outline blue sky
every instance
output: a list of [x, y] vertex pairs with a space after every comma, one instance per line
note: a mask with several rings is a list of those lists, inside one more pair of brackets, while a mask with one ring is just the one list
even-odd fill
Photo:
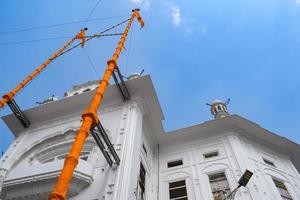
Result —
[[[101, 0], [90, 18], [115, 17], [111, 19], [87, 22], [85, 26], [89, 28], [88, 35], [98, 32], [127, 18], [123, 15], [131, 14], [131, 8], [141, 7], [141, 14], [145, 22], [145, 28], [141, 31], [136, 21], [126, 43], [126, 49], [120, 57], [119, 65], [125, 75], [145, 69], [145, 73], [151, 75], [165, 116], [164, 126], [167, 131], [200, 123], [213, 119], [206, 104], [217, 98], [224, 100], [231, 98], [229, 107], [230, 113], [240, 115], [275, 133], [300, 143], [299, 125], [300, 121], [299, 113], [300, 59], [300, 0], [196, 0], [192, 1], [166, 0], [157, 1], [151, 0], [127, 0], [113, 1]], [[86, 19], [98, 0], [81, 1], [77, 0], [28, 0], [10, 1], [6, 0], [1, 3], [0, 21], [1, 84], [0, 93], [4, 94], [14, 87], [47, 58], [65, 43], [67, 39], [61, 39], [5, 45], [10, 42], [57, 37], [72, 37], [80, 30], [82, 23], [45, 29], [7, 34], [1, 34], [3, 32], [26, 28], [70, 22]], [[56, 60], [37, 78], [15, 98], [22, 109], [35, 106], [35, 102], [44, 100], [53, 94], [59, 97], [73, 85], [99, 78], [83, 50], [79, 48]], [[106, 60], [110, 58], [118, 42], [118, 36], [93, 40], [84, 48], [96, 68], [101, 75], [106, 66]], [[14, 138], [3, 122], [0, 122], [0, 150], [6, 150]], [[6, 108], [1, 110], [2, 116], [11, 112]], [[115, 29], [115, 33], [122, 32], [123, 27]]]

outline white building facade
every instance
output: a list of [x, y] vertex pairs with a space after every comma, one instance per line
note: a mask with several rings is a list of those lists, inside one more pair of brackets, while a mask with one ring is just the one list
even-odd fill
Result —
[[[74, 200], [203, 200], [222, 199], [238, 186], [238, 180], [246, 169], [252, 171], [253, 175], [246, 187], [241, 187], [234, 198], [238, 200], [274, 200], [287, 199], [300, 200], [300, 149], [299, 145], [266, 130], [254, 123], [237, 115], [229, 115], [225, 103], [218, 101], [213, 102], [211, 111], [215, 119], [201, 124], [169, 132], [165, 132], [162, 126], [163, 115], [150, 76], [143, 76], [126, 81], [131, 97], [130, 101], [123, 101], [116, 86], [112, 85], [108, 87], [102, 106], [99, 111], [99, 118], [109, 137], [121, 161], [119, 166], [110, 167], [92, 137], [88, 138], [82, 152], [71, 183], [67, 199]], [[16, 138], [10, 147], [2, 157], [0, 161], [0, 188], [2, 200], [38, 200], [47, 199], [63, 165], [64, 159], [70, 149], [75, 135], [81, 124], [81, 113], [87, 106], [94, 90], [97, 86], [97, 82], [89, 82], [75, 87], [66, 93], [63, 99], [47, 102], [24, 112], [31, 122], [31, 127], [24, 129], [13, 115], [4, 116], [3, 119]]]

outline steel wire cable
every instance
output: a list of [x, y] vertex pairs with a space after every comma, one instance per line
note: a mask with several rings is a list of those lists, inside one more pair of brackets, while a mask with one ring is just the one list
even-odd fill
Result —
[[[106, 36], [119, 35], [123, 35], [119, 33], [111, 34], [102, 34], [109, 31], [125, 23], [131, 19], [129, 18], [125, 20], [104, 30], [91, 36], [87, 36], [88, 39], [85, 41], [87, 42], [92, 39], [98, 37]], [[56, 57], [56, 58], [64, 54], [81, 45], [82, 43], [81, 41], [80, 43], [76, 45], [65, 51], [64, 51]], [[23, 90], [28, 87], [29, 84], [30, 86], [31, 81], [30, 83], [24, 86], [23, 89]], [[61, 38], [59, 39], [66, 38], [66, 36], [65, 36], [63, 37], [56, 37], [56, 39]], [[54, 38], [46, 38], [44, 39], [41, 40], [47, 40], [52, 39]], [[21, 93], [17, 93], [15, 96], [16, 97]], [[0, 109], [1, 111], [3, 108]]]
[[[0, 46], [5, 46], [18, 44], [27, 43], [38, 42], [51, 40], [64, 39], [69, 39], [73, 37], [71, 36], [59, 36], [61, 37], [56, 37], [44, 38], [29, 40], [17, 41], [4, 43], [0, 43]], [[99, 37], [106, 36], [112, 36], [121, 35], [121, 33], [115, 33], [111, 34], [103, 34], [99, 35]], [[93, 37], [91, 36], [87, 36], [87, 38]]]
[[102, 0], [98, 0], [94, 7], [93, 8], [90, 12], [88, 16], [82, 25], [81, 28], [81, 30], [89, 19], [96, 9], [98, 5], [101, 1]]
[[[91, 36], [86, 36], [89, 38], [86, 41], [86, 43], [92, 39], [97, 37], [101, 37], [103, 34], [104, 33], [109, 31], [125, 23], [130, 20], [130, 19], [131, 18], [127, 19], [117, 24], [102, 31]], [[60, 54], [59, 53], [58, 57], [74, 49], [82, 44], [82, 42], [81, 42], [76, 45], [64, 51]], [[114, 34], [107, 34], [110, 35], [116, 35]], [[118, 33], [118, 35], [123, 35], [119, 33]]]
[[5, 35], [15, 33], [30, 31], [45, 29], [52, 28], [56, 27], [69, 25], [82, 23], [86, 21], [86, 22], [99, 21], [113, 19], [121, 18], [131, 16], [127, 14], [128, 15], [120, 15], [109, 17], [104, 17], [91, 19], [85, 20], [73, 21], [71, 22], [61, 23], [49, 25], [41, 26], [26, 28], [16, 30], [0, 32], [0, 35]]
[[96, 74], [99, 79], [101, 79], [100, 75], [97, 71], [95, 66], [91, 58], [85, 49], [86, 48], [82, 48], [84, 53], [86, 56], [92, 68]]
[[125, 76], [123, 77], [126, 77], [127, 73], [128, 66], [130, 54], [132, 40], [132, 36], [134, 31], [134, 26], [131, 30], [129, 39], [129, 43], [127, 53], [126, 63], [125, 68]]

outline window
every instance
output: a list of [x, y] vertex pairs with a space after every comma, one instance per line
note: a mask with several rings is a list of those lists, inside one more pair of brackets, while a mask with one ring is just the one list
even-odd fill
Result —
[[[68, 154], [61, 154], [63, 155], [56, 156], [46, 160], [40, 162], [44, 163], [51, 162], [55, 160], [61, 160], [65, 159]], [[81, 152], [79, 159], [87, 161], [88, 157], [90, 153], [91, 152]]]
[[277, 189], [279, 192], [283, 200], [292, 200], [292, 198], [289, 193], [286, 187], [283, 182], [273, 179], [273, 183], [274, 181], [276, 188], [277, 186]]
[[183, 165], [183, 161], [181, 160], [175, 160], [177, 161], [172, 161], [167, 163], [168, 168], [176, 167], [177, 166]]
[[[29, 160], [29, 164], [37, 163], [46, 163], [55, 162], [59, 160], [64, 160], [67, 155], [69, 154], [69, 150], [70, 150], [73, 144], [73, 141], [76, 134], [76, 131], [72, 130], [68, 131], [64, 134], [54, 136], [47, 139], [36, 145], [31, 151], [32, 153], [28, 156]], [[90, 136], [86, 141], [81, 153], [80, 154], [80, 158], [79, 162], [83, 160], [87, 161], [90, 154], [95, 146], [95, 142]]]
[[88, 157], [90, 153], [91, 152], [81, 152], [80, 157], [81, 160], [83, 160], [87, 161]]
[[144, 167], [142, 163], [140, 163], [140, 171], [139, 175], [138, 188], [138, 199], [143, 200], [145, 200], [145, 186], [146, 172]]
[[207, 158], [205, 159], [215, 157], [219, 155], [218, 151], [213, 151], [215, 152], [211, 152], [209, 153], [203, 154], [204, 158]]
[[216, 108], [212, 109], [214, 110], [214, 114], [217, 114], [218, 112]]
[[223, 111], [222, 106], [220, 105], [217, 106], [218, 110], [219, 111]]
[[42, 162], [45, 163], [46, 163], [54, 161], [54, 158], [49, 159]]
[[86, 92], [91, 90], [89, 87], [88, 89], [86, 89], [82, 92]]
[[144, 144], [142, 144], [142, 147], [147, 157], [147, 150]]
[[80, 159], [83, 160], [87, 161], [88, 157], [89, 156], [80, 156]]
[[209, 179], [211, 187], [214, 200], [225, 199], [226, 195], [228, 195], [230, 192], [229, 183], [228, 185], [227, 179], [224, 172], [220, 173], [209, 175]]
[[264, 158], [263, 159], [264, 163], [275, 167], [274, 162], [268, 160]]
[[169, 192], [170, 200], [188, 200], [187, 193], [186, 184], [185, 180], [182, 180], [178, 181], [169, 183]]

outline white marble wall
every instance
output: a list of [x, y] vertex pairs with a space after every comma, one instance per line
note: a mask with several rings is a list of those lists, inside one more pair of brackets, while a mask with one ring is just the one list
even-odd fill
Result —
[[[106, 130], [121, 160], [121, 166], [114, 168], [110, 168], [96, 145], [94, 147], [87, 161], [79, 161], [89, 163], [92, 167], [92, 183], [69, 200], [135, 200], [140, 162], [142, 162], [146, 170], [146, 200], [165, 200], [169, 199], [168, 183], [185, 178], [189, 200], [213, 200], [208, 175], [224, 171], [228, 180], [231, 190], [235, 188], [240, 177], [246, 168], [255, 173], [246, 188], [241, 188], [237, 194], [236, 199], [241, 200], [281, 200], [279, 194], [271, 178], [276, 178], [284, 182], [294, 200], [300, 200], [300, 176], [288, 156], [288, 152], [279, 152], [275, 149], [252, 139], [241, 137], [237, 131], [206, 138], [198, 137], [185, 138], [182, 142], [176, 141], [170, 141], [159, 146], [147, 121], [145, 121], [142, 109], [138, 103], [133, 101], [125, 103], [103, 107], [99, 113], [100, 119]], [[13, 143], [0, 161], [0, 182], [10, 175], [10, 171], [18, 167], [27, 165], [30, 150], [47, 139], [79, 128], [81, 118], [79, 112], [68, 116], [61, 117], [23, 132]], [[176, 160], [183, 159], [183, 166], [167, 168], [167, 162]], [[220, 155], [216, 157], [205, 159], [202, 154], [218, 151]], [[274, 162], [275, 167], [265, 164], [262, 157]], [[147, 150], [147, 155], [142, 148], [143, 143]]]
[[[237, 182], [246, 168], [255, 173], [246, 188], [241, 188], [237, 194], [235, 199], [244, 200], [279, 200], [281, 199], [271, 177], [275, 177], [284, 182], [294, 200], [300, 200], [299, 188], [300, 178], [298, 173], [288, 157], [288, 156], [265, 147], [260, 146], [254, 141], [241, 137], [238, 133], [228, 132], [221, 136], [198, 140], [188, 141], [181, 144], [176, 143], [161, 147], [160, 152], [160, 199], [169, 199], [168, 183], [174, 181], [182, 179], [186, 180], [188, 196], [190, 200], [213, 200], [209, 183], [208, 175], [211, 174], [224, 171], [228, 180], [231, 190], [237, 186]], [[183, 159], [183, 165], [171, 168], [167, 168], [167, 162], [172, 160]], [[218, 151], [220, 156], [206, 159], [202, 155], [211, 151]], [[276, 167], [269, 166], [263, 162], [262, 157], [275, 162]]]
[[[100, 119], [108, 134], [121, 160], [120, 166], [110, 168], [107, 163], [98, 147], [95, 144], [87, 161], [80, 160], [79, 162], [86, 162], [93, 166], [92, 177], [92, 182], [90, 186], [80, 191], [80, 193], [70, 199], [75, 200], [84, 199], [89, 200], [104, 199], [106, 200], [133, 199], [136, 185], [136, 179], [138, 175], [140, 158], [139, 154], [140, 146], [142, 139], [142, 129], [143, 115], [138, 104], [134, 102], [128, 102], [117, 105], [111, 105], [107, 107], [103, 107], [99, 113]], [[29, 129], [18, 137], [1, 159], [0, 164], [0, 179], [5, 179], [10, 176], [10, 172], [28, 165], [28, 159], [33, 152], [34, 148], [48, 139], [58, 135], [66, 134], [70, 131], [76, 131], [81, 125], [81, 120], [80, 113], [74, 113], [71, 115], [62, 117], [45, 124]], [[47, 168], [44, 169], [43, 173], [47, 173]], [[62, 161], [58, 164], [62, 165]], [[23, 172], [19, 170], [19, 174]], [[50, 173], [51, 168], [48, 168]]]

